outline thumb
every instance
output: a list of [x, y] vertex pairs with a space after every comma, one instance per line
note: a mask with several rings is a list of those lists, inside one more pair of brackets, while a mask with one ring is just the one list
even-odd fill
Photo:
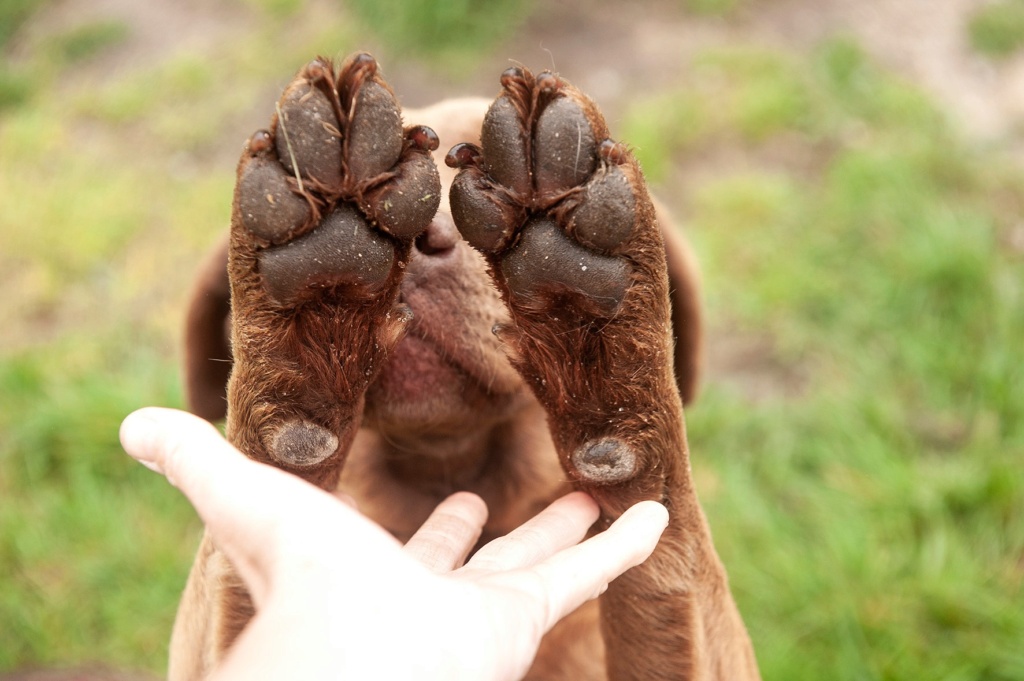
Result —
[[249, 459], [227, 442], [211, 424], [191, 414], [171, 409], [145, 408], [130, 414], [122, 424], [119, 437], [126, 452], [150, 468], [160, 472], [188, 498], [205, 524], [215, 546], [223, 552], [238, 571], [258, 604], [268, 592], [281, 552], [280, 547], [290, 517], [318, 518], [335, 513], [340, 505], [328, 494], [292, 475]]

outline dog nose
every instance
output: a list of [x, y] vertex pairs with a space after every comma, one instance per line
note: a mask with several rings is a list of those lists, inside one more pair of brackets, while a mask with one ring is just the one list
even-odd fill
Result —
[[427, 229], [416, 238], [415, 247], [420, 253], [430, 256], [444, 255], [452, 250], [461, 237], [451, 216], [444, 212], [438, 211], [428, 226]]

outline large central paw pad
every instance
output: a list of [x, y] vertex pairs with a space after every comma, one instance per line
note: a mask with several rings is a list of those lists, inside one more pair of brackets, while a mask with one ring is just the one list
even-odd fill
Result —
[[440, 179], [429, 152], [437, 148], [437, 136], [427, 127], [403, 129], [399, 106], [392, 92], [378, 75], [376, 62], [366, 53], [351, 58], [337, 71], [327, 60], [317, 59], [307, 65], [281, 96], [270, 131], [257, 131], [249, 141], [236, 193], [237, 210], [256, 250], [256, 266], [270, 300], [282, 307], [294, 306], [326, 289], [342, 288], [351, 295], [378, 293], [408, 249], [406, 245], [427, 227], [440, 203]]
[[637, 219], [632, 177], [636, 171], [623, 147], [609, 140], [604, 120], [592, 102], [570, 85], [547, 71], [536, 77], [523, 68], [511, 68], [502, 75], [503, 91], [486, 114], [481, 135], [482, 148], [463, 143], [450, 150], [445, 163], [462, 170], [453, 183], [450, 196], [453, 219], [468, 242], [491, 257], [512, 295], [522, 298], [569, 295], [586, 301], [597, 314], [614, 314], [631, 282], [630, 266], [623, 254]]

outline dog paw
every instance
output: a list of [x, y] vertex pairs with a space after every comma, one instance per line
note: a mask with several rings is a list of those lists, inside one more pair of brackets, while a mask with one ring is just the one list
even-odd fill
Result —
[[672, 401], [671, 342], [664, 248], [640, 168], [627, 147], [610, 139], [604, 119], [594, 103], [563, 79], [547, 71], [536, 76], [517, 66], [501, 75], [502, 90], [484, 118], [480, 146], [460, 144], [450, 150], [445, 163], [460, 170], [449, 193], [453, 217], [462, 235], [488, 258], [496, 284], [508, 302], [513, 324], [497, 331], [509, 348], [514, 362], [544, 406], [566, 470], [582, 485], [606, 486], [625, 482], [656, 466], [659, 446], [644, 439], [654, 413], [665, 409], [656, 400]]
[[425, 229], [441, 202], [438, 172], [429, 154], [439, 142], [431, 129], [417, 126], [403, 131], [399, 107], [392, 93], [378, 76], [376, 63], [371, 56], [361, 53], [336, 72], [328, 61], [313, 60], [285, 90], [270, 130], [257, 131], [249, 141], [237, 189], [237, 206], [242, 225], [253, 243], [258, 272], [271, 302], [288, 309], [331, 288], [344, 287], [348, 296], [377, 294], [387, 281], [397, 259], [405, 256], [397, 242], [408, 242]]
[[486, 114], [481, 135], [482, 148], [463, 143], [451, 149], [445, 162], [461, 170], [451, 189], [452, 214], [461, 232], [472, 245], [495, 258], [510, 294], [520, 298], [568, 295], [589, 303], [595, 314], [612, 315], [618, 307], [631, 283], [630, 266], [624, 253], [637, 220], [635, 172], [626, 149], [610, 140], [603, 119], [591, 101], [555, 75], [545, 72], [535, 78], [523, 68], [511, 68], [502, 75], [503, 91]]
[[247, 454], [325, 482], [320, 463], [339, 460], [358, 422], [364, 392], [411, 317], [408, 309], [395, 301], [412, 241], [427, 228], [440, 203], [440, 179], [430, 153], [439, 143], [434, 131], [422, 126], [404, 128], [398, 103], [369, 54], [356, 54], [338, 68], [323, 58], [309, 63], [284, 90], [269, 129], [257, 131], [249, 140], [239, 163], [229, 260], [232, 300], [234, 369], [229, 387], [228, 433]]

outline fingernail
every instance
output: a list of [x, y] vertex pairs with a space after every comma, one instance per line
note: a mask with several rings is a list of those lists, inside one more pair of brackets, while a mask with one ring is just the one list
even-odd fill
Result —
[[159, 426], [159, 422], [143, 409], [129, 414], [121, 424], [119, 435], [122, 446], [128, 454], [154, 472], [164, 474], [155, 458], [157, 449], [154, 445], [154, 435]]
[[667, 527], [670, 519], [669, 511], [665, 505], [656, 501], [651, 501], [649, 506], [647, 512], [651, 514], [652, 518], [657, 518], [660, 522], [663, 528]]
[[661, 526], [662, 531], [668, 525], [669, 519], [669, 513], [666, 507], [657, 501], [649, 500], [638, 503], [626, 511], [644, 519], [644, 522], [656, 523]]
[[153, 462], [140, 459], [136, 459], [137, 461], [150, 470], [156, 473], [163, 475], [164, 473], [161, 469], [157, 464]]
[[359, 510], [358, 504], [355, 498], [348, 494], [337, 490], [334, 494], [338, 499], [355, 510]]

